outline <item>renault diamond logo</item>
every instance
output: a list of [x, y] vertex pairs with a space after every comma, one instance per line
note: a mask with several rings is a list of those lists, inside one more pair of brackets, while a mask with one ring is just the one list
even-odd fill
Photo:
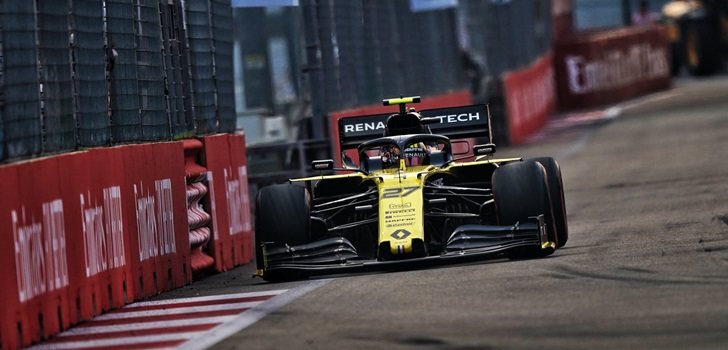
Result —
[[399, 229], [391, 234], [391, 237], [396, 238], [394, 239], [402, 240], [406, 238], [411, 235], [411, 232], [408, 231], [403, 229]]

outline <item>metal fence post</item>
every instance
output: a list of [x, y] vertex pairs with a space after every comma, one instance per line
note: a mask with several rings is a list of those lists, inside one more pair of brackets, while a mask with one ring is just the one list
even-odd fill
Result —
[[107, 56], [104, 48], [107, 44], [105, 37], [105, 19], [103, 15], [103, 3], [96, 0], [69, 0], [71, 7], [71, 48], [72, 82], [75, 111], [76, 131], [78, 146], [83, 147], [101, 146], [110, 144], [110, 124], [108, 100], [109, 96], [107, 78]]
[[310, 95], [308, 96], [311, 107], [312, 119], [311, 138], [318, 140], [324, 139], [326, 134], [324, 119], [326, 115], [326, 106], [323, 94], [323, 72], [321, 42], [319, 38], [318, 4], [318, 0], [302, 0], [302, 12], [304, 20], [304, 35], [306, 55], [306, 62], [303, 68], [306, 78], [307, 89]]

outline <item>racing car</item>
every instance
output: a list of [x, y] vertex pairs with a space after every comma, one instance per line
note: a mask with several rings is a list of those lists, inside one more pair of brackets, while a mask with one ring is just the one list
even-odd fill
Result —
[[[416, 111], [406, 105], [420, 102], [420, 96], [382, 100], [385, 106], [400, 106], [397, 113], [342, 118], [338, 121], [342, 166], [337, 168], [333, 159], [312, 161], [312, 170], [321, 172], [320, 176], [292, 179], [288, 183], [262, 187], [256, 198], [255, 225], [257, 275], [268, 281], [300, 279], [314, 275], [386, 269], [476, 258], [503, 256], [515, 259], [546, 257], [567, 243], [568, 233], [561, 172], [558, 164], [552, 157], [496, 159], [490, 124], [490, 117], [486, 104]], [[476, 138], [485, 142], [471, 147], [464, 138]]]

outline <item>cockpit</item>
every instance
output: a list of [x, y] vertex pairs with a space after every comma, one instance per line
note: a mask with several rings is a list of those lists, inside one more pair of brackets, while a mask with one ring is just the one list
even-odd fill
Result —
[[404, 167], [408, 168], [433, 165], [438, 166], [445, 165], [453, 160], [450, 141], [447, 137], [429, 134], [416, 134], [414, 135], [403, 135], [381, 138], [362, 143], [358, 148], [361, 169], [367, 172], [379, 170]]

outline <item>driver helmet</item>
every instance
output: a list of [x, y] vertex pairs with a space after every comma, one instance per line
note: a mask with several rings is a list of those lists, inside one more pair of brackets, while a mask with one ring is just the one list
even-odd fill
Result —
[[380, 153], [381, 151], [381, 157], [383, 168], [397, 167], [399, 166], [400, 154], [401, 153], [399, 148], [395, 146], [390, 145], [386, 145], [381, 148]]

